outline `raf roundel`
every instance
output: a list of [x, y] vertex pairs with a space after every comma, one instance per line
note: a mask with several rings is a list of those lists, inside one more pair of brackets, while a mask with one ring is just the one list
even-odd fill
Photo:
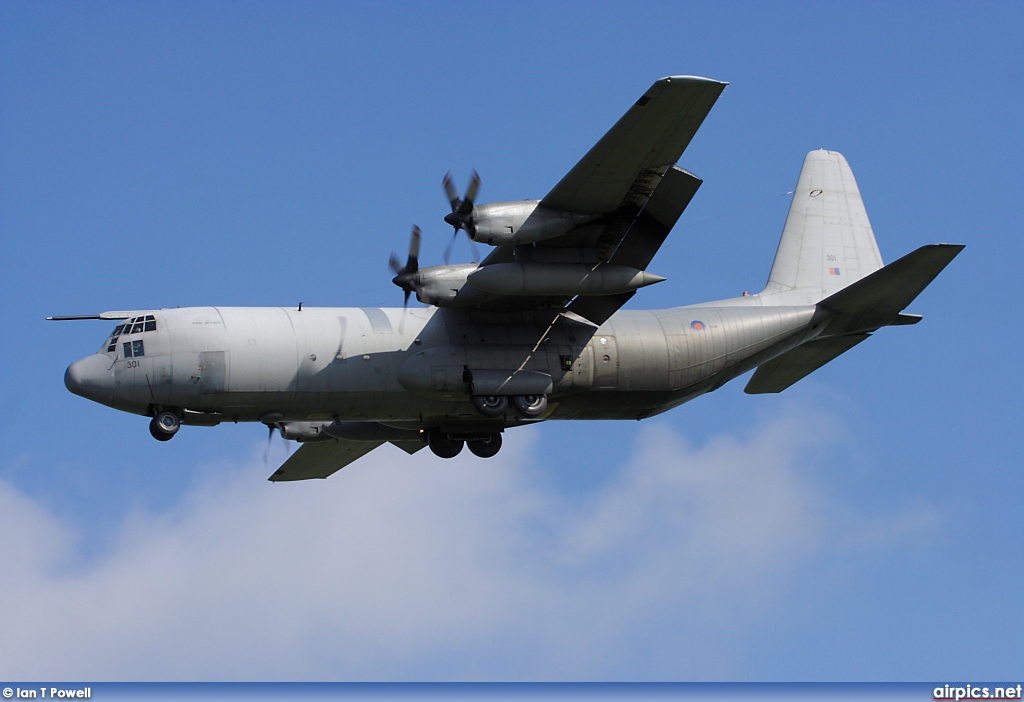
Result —
[[690, 324], [691, 329], [698, 331], [704, 331], [705, 327], [704, 323], [698, 320], [693, 320]]

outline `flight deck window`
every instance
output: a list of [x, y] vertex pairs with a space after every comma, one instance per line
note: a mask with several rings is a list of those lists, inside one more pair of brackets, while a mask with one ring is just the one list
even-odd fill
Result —
[[111, 335], [115, 339], [121, 334], [125, 326], [124, 324], [118, 324], [115, 328]]
[[140, 321], [133, 324], [130, 334], [131, 333], [138, 333], [143, 331], [144, 323]]
[[136, 341], [123, 342], [124, 358], [140, 357], [144, 356], [144, 346], [142, 340], [134, 340]]
[[144, 324], [144, 331], [156, 331], [156, 325], [155, 321], [151, 318], [147, 318]]

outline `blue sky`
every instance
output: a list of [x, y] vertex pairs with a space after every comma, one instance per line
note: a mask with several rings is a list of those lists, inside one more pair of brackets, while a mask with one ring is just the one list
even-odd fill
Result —
[[[91, 3], [4, 2], [0, 7], [0, 283], [7, 310], [0, 361], [0, 679], [319, 680], [977, 680], [1021, 677], [1024, 556], [1019, 294], [1021, 121], [1024, 102], [1021, 3], [687, 3]], [[760, 290], [766, 279], [802, 159], [816, 147], [843, 151], [856, 174], [884, 258], [890, 261], [928, 242], [965, 243], [967, 248], [909, 309], [926, 318], [916, 327], [888, 329], [779, 396], [745, 396], [742, 380], [645, 423], [566, 423], [510, 432], [501, 455], [486, 464], [467, 455], [449, 462], [385, 447], [325, 482], [269, 485], [261, 425], [188, 428], [166, 445], [151, 440], [144, 419], [96, 406], [64, 390], [63, 369], [102, 343], [108, 323], [46, 323], [45, 316], [180, 305], [398, 305], [402, 298], [385, 267], [390, 251], [404, 249], [413, 222], [424, 228], [423, 262], [438, 263], [450, 235], [440, 179], [450, 169], [462, 188], [474, 167], [483, 177], [480, 201], [542, 197], [657, 77], [699, 74], [730, 82], [680, 163], [706, 181], [650, 268], [669, 280], [640, 293], [631, 307], [668, 307]]]

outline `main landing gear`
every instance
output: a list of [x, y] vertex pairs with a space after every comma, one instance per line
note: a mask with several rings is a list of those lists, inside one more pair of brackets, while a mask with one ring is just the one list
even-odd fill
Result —
[[153, 437], [160, 441], [167, 441], [174, 437], [180, 428], [181, 423], [179, 415], [175, 412], [167, 410], [163, 410], [155, 414], [149, 425], [150, 432]]
[[547, 410], [548, 402], [546, 395], [541, 394], [537, 395], [519, 395], [510, 397], [493, 395], [471, 395], [471, 403], [478, 413], [487, 418], [496, 418], [502, 416], [508, 408], [510, 403], [517, 414], [526, 419], [534, 419], [540, 417]]
[[493, 432], [482, 434], [473, 434], [462, 437], [444, 433], [439, 429], [432, 429], [427, 434], [427, 443], [432, 452], [440, 458], [453, 458], [461, 452], [465, 444], [474, 455], [483, 458], [490, 458], [497, 454], [502, 444], [501, 433]]

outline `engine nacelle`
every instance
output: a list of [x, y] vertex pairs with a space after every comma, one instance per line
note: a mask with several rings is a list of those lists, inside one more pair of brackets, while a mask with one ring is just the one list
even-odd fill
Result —
[[598, 219], [601, 215], [582, 214], [557, 211], [541, 205], [539, 201], [517, 201], [484, 204], [474, 207], [472, 214], [474, 240], [495, 246], [527, 244], [563, 235], [574, 228]]
[[468, 275], [478, 268], [477, 264], [456, 264], [421, 268], [415, 275], [415, 289], [418, 300], [423, 303], [442, 306], [453, 299], [466, 283]]
[[332, 438], [323, 431], [332, 422], [325, 422], [293, 421], [291, 422], [282, 422], [277, 425], [283, 438], [287, 440], [292, 440], [304, 443], [309, 442], [323, 441]]

